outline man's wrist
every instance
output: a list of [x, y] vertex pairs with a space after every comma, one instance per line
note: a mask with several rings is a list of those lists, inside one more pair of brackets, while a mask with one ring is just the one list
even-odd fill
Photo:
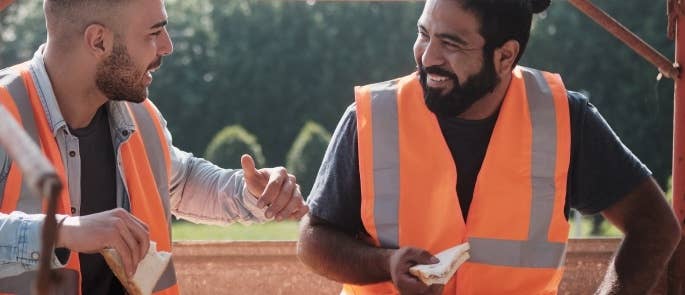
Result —
[[55, 217], [57, 221], [57, 239], [55, 244], [55, 248], [67, 248], [66, 245], [67, 238], [68, 233], [65, 229], [64, 222], [71, 216], [65, 215], [61, 215], [59, 214], [55, 216]]

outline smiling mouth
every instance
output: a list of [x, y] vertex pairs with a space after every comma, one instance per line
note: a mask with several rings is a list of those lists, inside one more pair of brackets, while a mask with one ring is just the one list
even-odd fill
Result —
[[432, 74], [428, 74], [427, 77], [429, 81], [439, 83], [444, 82], [448, 80], [449, 80], [449, 78], [444, 76], [436, 75]]
[[431, 74], [427, 74], [426, 81], [426, 86], [437, 89], [441, 89], [445, 90], [449, 88], [450, 86], [450, 82], [453, 80], [449, 77], [440, 75]]

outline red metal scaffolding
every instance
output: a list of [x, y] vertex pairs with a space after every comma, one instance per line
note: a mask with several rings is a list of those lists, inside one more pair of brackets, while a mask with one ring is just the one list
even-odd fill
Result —
[[[681, 239], [685, 239], [685, 75], [681, 75], [675, 80], [674, 101], [673, 150], [673, 207], [683, 229]], [[676, 45], [676, 64], [683, 64], [685, 61], [685, 19], [681, 21], [679, 17], [684, 15], [683, 6], [680, 1], [668, 0], [669, 28], [669, 35], [674, 37]], [[685, 294], [685, 245], [685, 241], [682, 241], [673, 256], [669, 265], [668, 278], [668, 294]]]

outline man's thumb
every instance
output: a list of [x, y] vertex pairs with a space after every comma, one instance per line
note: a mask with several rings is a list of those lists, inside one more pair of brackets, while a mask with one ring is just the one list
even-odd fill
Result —
[[256, 176], [257, 172], [255, 165], [254, 159], [249, 155], [244, 153], [241, 157], [241, 165], [244, 172], [246, 178], [253, 178]]

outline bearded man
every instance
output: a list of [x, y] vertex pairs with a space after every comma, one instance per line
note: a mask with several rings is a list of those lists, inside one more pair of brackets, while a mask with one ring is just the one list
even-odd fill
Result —
[[[153, 240], [162, 251], [171, 251], [171, 215], [200, 223], [225, 224], [233, 222], [260, 222], [273, 219], [300, 218], [308, 211], [295, 180], [284, 168], [256, 169], [251, 156], [243, 156], [241, 169], [223, 169], [174, 147], [164, 118], [148, 98], [148, 88], [153, 80], [153, 73], [162, 65], [162, 58], [172, 53], [173, 45], [166, 28], [167, 16], [163, 0], [45, 0], [44, 9], [48, 34], [46, 43], [37, 50], [31, 60], [0, 71], [0, 104], [9, 110], [41, 148], [58, 172], [66, 188], [61, 194], [58, 207], [59, 232], [53, 265], [65, 278], [57, 294], [124, 294], [124, 290], [98, 251], [112, 247], [121, 255], [127, 275], [132, 276]], [[0, 149], [0, 287], [0, 293], [30, 294], [40, 255], [40, 229], [45, 218], [39, 196], [31, 195], [23, 182], [19, 168]], [[178, 289], [172, 261], [154, 288], [155, 294], [178, 294]]]
[[[679, 225], [649, 170], [623, 145], [598, 112], [581, 93], [567, 91], [559, 75], [517, 65], [528, 41], [533, 13], [543, 12], [550, 4], [550, 0], [427, 0], [417, 26], [417, 38], [413, 48], [418, 72], [394, 80], [355, 88], [355, 103], [347, 109], [334, 134], [309, 198], [310, 214], [302, 222], [298, 251], [299, 258], [317, 273], [345, 284], [342, 294], [556, 294], [562, 276], [570, 207], [587, 214], [600, 213], [626, 234], [601, 287], [599, 294], [649, 294], [679, 240]], [[427, 286], [408, 270], [416, 264], [435, 264], [436, 254], [467, 241], [470, 245], [470, 257], [447, 283]]]

